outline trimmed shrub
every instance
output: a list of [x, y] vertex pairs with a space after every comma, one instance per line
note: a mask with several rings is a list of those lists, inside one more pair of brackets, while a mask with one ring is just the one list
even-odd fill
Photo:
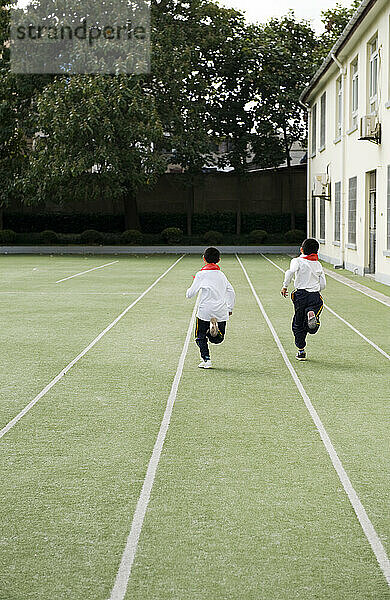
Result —
[[40, 237], [43, 244], [53, 244], [58, 243], [58, 235], [55, 231], [49, 230], [45, 230], [40, 233]]
[[219, 231], [225, 234], [227, 233], [234, 234], [236, 229], [236, 214], [232, 212], [221, 212], [217, 213], [195, 213], [192, 218], [192, 229], [194, 234], [203, 234], [209, 231]]
[[129, 245], [138, 245], [143, 243], [143, 236], [141, 232], [137, 230], [125, 230], [121, 235], [120, 240], [122, 244]]
[[140, 228], [143, 233], [154, 234], [160, 234], [163, 229], [175, 227], [184, 231], [186, 228], [186, 214], [182, 213], [139, 213]]
[[85, 231], [81, 233], [80, 238], [82, 243], [87, 244], [100, 244], [102, 243], [104, 238], [102, 233], [98, 231], [90, 229], [91, 230], [85, 230]]
[[301, 244], [306, 237], [306, 233], [302, 230], [296, 229], [295, 230], [291, 230], [286, 232], [285, 234], [285, 238], [287, 242], [296, 244]]
[[120, 243], [120, 234], [118, 233], [103, 233], [103, 245], [116, 245]]
[[205, 233], [203, 237], [204, 241], [209, 244], [221, 244], [223, 240], [223, 235], [220, 231], [210, 230]]
[[268, 236], [267, 232], [265, 230], [259, 229], [254, 229], [249, 235], [249, 241], [252, 243], [256, 244], [260, 244], [264, 243]]
[[16, 239], [16, 235], [15, 232], [9, 229], [3, 229], [5, 230], [0, 230], [0, 243], [5, 244], [9, 244], [14, 243]]
[[170, 227], [172, 228], [168, 228], [164, 229], [161, 233], [161, 236], [164, 241], [169, 244], [177, 244], [181, 242], [182, 242], [183, 236], [183, 232], [181, 229], [174, 227]]

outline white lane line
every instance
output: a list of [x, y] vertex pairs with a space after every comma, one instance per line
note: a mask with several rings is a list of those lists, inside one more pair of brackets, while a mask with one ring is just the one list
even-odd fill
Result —
[[385, 549], [360, 500], [343, 466], [319, 416], [313, 405], [287, 355], [273, 326], [256, 292], [245, 268], [237, 254], [235, 255], [242, 269], [257, 303], [270, 330], [286, 365], [301, 395], [326, 449], [339, 478], [349, 499], [364, 532], [369, 542], [389, 586], [390, 586], [390, 562]]
[[347, 278], [337, 273], [333, 273], [330, 269], [324, 268], [324, 272], [329, 276], [340, 283], [375, 300], [388, 307], [390, 307], [390, 298], [387, 298], [385, 294], [371, 290], [366, 286], [357, 282], [351, 281]]
[[140, 301], [153, 287], [157, 285], [164, 276], [185, 256], [183, 255], [177, 260], [160, 276], [133, 302], [111, 323], [79, 354], [53, 379], [50, 382], [39, 394], [24, 407], [20, 413], [13, 418], [7, 425], [0, 430], [0, 439], [44, 396], [83, 356], [109, 331], [126, 315], [128, 311]]
[[190, 320], [185, 341], [179, 361], [175, 376], [167, 402], [166, 408], [148, 467], [141, 492], [139, 497], [133, 518], [131, 528], [123, 554], [114, 585], [109, 600], [122, 600], [125, 596], [143, 524], [159, 462], [177, 394], [178, 388], [181, 378], [190, 340], [194, 326], [196, 313], [200, 297], [199, 294]]
[[[390, 355], [388, 354], [381, 348], [371, 340], [363, 334], [350, 323], [343, 318], [327, 305], [324, 302], [324, 307], [332, 314], [336, 317], [346, 325], [353, 331], [380, 353], [386, 358], [390, 361]], [[278, 269], [284, 273], [284, 270], [275, 263], [265, 255], [261, 254], [265, 259]]]
[[96, 270], [112, 265], [119, 262], [119, 260], [116, 260], [106, 264], [92, 268], [87, 270], [70, 276], [59, 280], [55, 282], [56, 284], [70, 279], [79, 276], [90, 272]]
[[[111, 296], [116, 295], [138, 295], [140, 292], [87, 292], [71, 291], [67, 292], [61, 292], [61, 296], [71, 295], [72, 297], [82, 295], [90, 295], [94, 296], [103, 295], [107, 295]], [[15, 295], [19, 294], [28, 295], [42, 295], [59, 294], [50, 290], [51, 291], [11, 291], [5, 292], [7, 291], [1, 292], [0, 290], [0, 295]]]

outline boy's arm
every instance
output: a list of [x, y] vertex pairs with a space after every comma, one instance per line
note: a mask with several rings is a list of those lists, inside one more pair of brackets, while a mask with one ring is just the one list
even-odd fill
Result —
[[282, 287], [281, 292], [282, 296], [286, 297], [287, 295], [287, 289], [294, 275], [299, 269], [299, 261], [295, 258], [291, 260], [290, 267], [285, 273], [284, 281]]
[[322, 291], [326, 286], [326, 280], [325, 275], [323, 269], [321, 269], [320, 278], [319, 277], [320, 291]]
[[190, 288], [188, 288], [186, 294], [186, 298], [191, 298], [197, 294], [201, 287], [200, 280], [200, 273], [196, 273], [194, 280]]
[[235, 303], [235, 294], [233, 286], [232, 286], [228, 280], [225, 281], [227, 281], [226, 294], [226, 302], [228, 309], [229, 313], [232, 313]]

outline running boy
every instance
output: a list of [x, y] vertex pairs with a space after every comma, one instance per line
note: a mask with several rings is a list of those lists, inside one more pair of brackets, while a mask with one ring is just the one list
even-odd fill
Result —
[[323, 308], [323, 300], [319, 292], [325, 288], [326, 284], [325, 276], [322, 266], [318, 260], [318, 254], [319, 244], [315, 238], [309, 238], [303, 241], [301, 249], [301, 256], [291, 260], [290, 269], [286, 271], [283, 284], [281, 291], [282, 296], [287, 297], [287, 288], [295, 274], [295, 289], [291, 295], [294, 306], [295, 312], [292, 323], [292, 328], [298, 350], [296, 358], [301, 361], [306, 360], [306, 354], [305, 350], [307, 334], [315, 334], [320, 327], [319, 316]]
[[208, 343], [219, 344], [224, 340], [226, 323], [232, 313], [235, 302], [235, 291], [217, 264], [220, 259], [220, 253], [215, 247], [210, 247], [205, 250], [203, 257], [205, 265], [195, 276], [192, 284], [186, 293], [186, 298], [193, 298], [201, 289], [201, 296], [197, 314], [195, 337], [196, 342], [199, 347], [202, 361], [198, 366], [207, 369], [212, 367], [209, 350]]

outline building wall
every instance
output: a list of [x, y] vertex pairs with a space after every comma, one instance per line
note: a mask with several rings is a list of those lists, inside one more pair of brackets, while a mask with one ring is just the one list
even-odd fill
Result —
[[[376, 171], [376, 253], [375, 278], [379, 281], [390, 284], [390, 250], [387, 246], [387, 233], [388, 195], [387, 170], [390, 163], [390, 5], [384, 0], [378, 0], [337, 57], [345, 71], [343, 76], [342, 115], [342, 127], [341, 136], [337, 133], [338, 113], [337, 81], [340, 76], [339, 67], [335, 64], [325, 72], [309, 99], [310, 107], [317, 105], [317, 149], [314, 156], [312, 141], [313, 118], [310, 117], [308, 187], [309, 232], [314, 233], [311, 226], [313, 181], [314, 175], [328, 172], [330, 179], [331, 200], [325, 200], [325, 236], [320, 245], [321, 256], [335, 264], [343, 263], [348, 268], [362, 274], [370, 270], [368, 193], [369, 185], [369, 172]], [[379, 146], [367, 140], [360, 140], [360, 117], [370, 114], [369, 95], [370, 76], [369, 71], [369, 45], [376, 35], [378, 40], [378, 80], [377, 115], [382, 128], [382, 142]], [[357, 176], [356, 246], [348, 242], [348, 220], [349, 180]], [[359, 101], [356, 128], [352, 122], [352, 70], [355, 58], [358, 58], [358, 80]], [[337, 182], [341, 182], [342, 230], [340, 243], [335, 241], [335, 187]], [[324, 149], [319, 149], [320, 123], [320, 98], [326, 92], [326, 138]], [[320, 238], [320, 199], [316, 199], [316, 237]]]

